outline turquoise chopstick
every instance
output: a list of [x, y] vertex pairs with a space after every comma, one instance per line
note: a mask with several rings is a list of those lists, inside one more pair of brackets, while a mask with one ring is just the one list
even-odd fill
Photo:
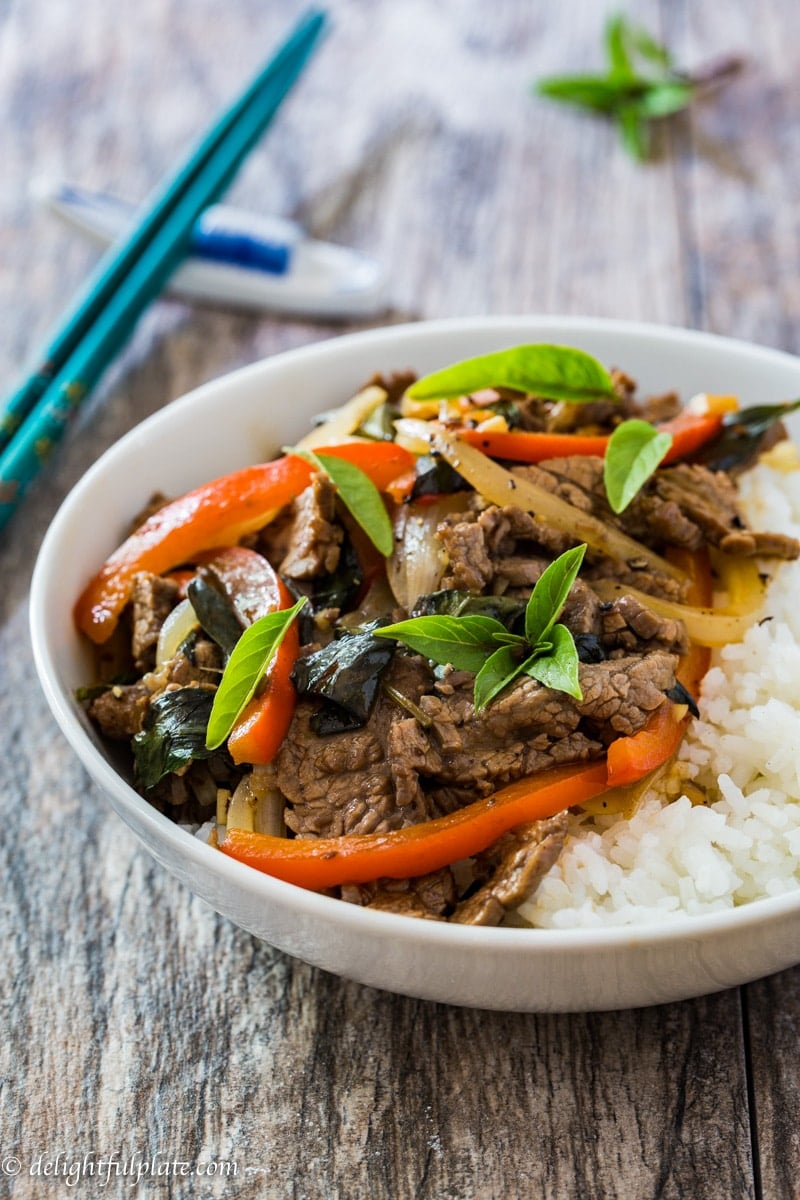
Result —
[[9, 427], [5, 443], [0, 440], [0, 526], [5, 524], [62, 435], [72, 416], [129, 334], [140, 313], [155, 298], [186, 253], [194, 224], [204, 209], [227, 189], [240, 165], [274, 117], [310, 56], [325, 25], [325, 14], [317, 10], [302, 19], [264, 69], [203, 140], [180, 170], [161, 188], [153, 204], [124, 244], [110, 252], [50, 343], [43, 362], [13, 394], [0, 416], [0, 425]]

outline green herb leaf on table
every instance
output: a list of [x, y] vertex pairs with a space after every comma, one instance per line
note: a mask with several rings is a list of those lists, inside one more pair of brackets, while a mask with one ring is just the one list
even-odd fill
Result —
[[488, 388], [502, 387], [552, 400], [577, 403], [617, 399], [612, 380], [606, 368], [594, 357], [576, 348], [549, 344], [531, 344], [514, 347], [463, 361], [418, 379], [408, 390], [407, 395], [414, 400], [444, 399], [473, 393]]
[[672, 444], [672, 435], [657, 430], [648, 422], [636, 418], [623, 422], [614, 430], [609, 439], [604, 460], [604, 483], [609, 504], [616, 514], [625, 510], [667, 454]]
[[620, 13], [609, 19], [605, 31], [605, 50], [608, 67], [607, 74], [583, 74], [550, 78], [539, 81], [535, 88], [540, 95], [612, 117], [617, 123], [623, 143], [631, 156], [640, 162], [648, 158], [650, 123], [654, 120], [670, 116], [689, 107], [700, 89], [717, 82], [740, 67], [738, 60], [728, 59], [715, 63], [711, 69], [691, 75], [676, 68], [669, 50], [658, 42], [645, 30], [631, 23]]
[[270, 613], [260, 618], [245, 630], [233, 649], [215, 695], [206, 733], [206, 748], [212, 750], [218, 748], [230, 734], [242, 712], [252, 698], [259, 683], [267, 671], [293, 621], [308, 601], [303, 598], [290, 608]]
[[587, 546], [582, 545], [566, 552], [547, 567], [538, 581], [527, 603], [525, 620], [526, 638], [513, 634], [499, 621], [487, 616], [423, 615], [375, 630], [375, 636], [393, 638], [437, 663], [475, 673], [473, 700], [476, 713], [480, 712], [520, 675], [527, 673], [545, 685], [581, 699], [578, 677], [578, 655], [572, 635], [566, 626], [557, 623], [582, 563]]

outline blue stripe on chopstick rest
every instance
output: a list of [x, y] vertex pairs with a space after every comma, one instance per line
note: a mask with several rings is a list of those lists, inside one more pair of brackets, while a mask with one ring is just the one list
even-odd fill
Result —
[[196, 221], [207, 206], [229, 186], [239, 166], [273, 118], [301, 72], [324, 26], [324, 14], [316, 13], [302, 22], [274, 58], [271, 69], [244, 109], [239, 105], [237, 118], [224, 139], [182, 193], [142, 251], [129, 268], [71, 354], [26, 417], [25, 423], [0, 456], [0, 526], [6, 522], [61, 437], [74, 412], [127, 337], [141, 312], [158, 293], [186, 254]]
[[223, 229], [205, 231], [196, 227], [190, 240], [189, 252], [196, 257], [278, 275], [287, 274], [291, 259], [291, 248], [284, 244], [265, 242], [258, 238], [239, 232]]
[[[224, 205], [212, 205], [204, 212], [195, 226], [190, 245], [190, 254], [208, 260], [277, 275], [285, 274], [290, 267], [293, 249], [302, 236], [300, 228], [289, 220], [246, 213]], [[114, 195], [95, 192], [64, 182], [47, 196], [49, 207], [82, 232], [102, 241], [113, 242], [135, 227], [138, 215], [136, 206]]]

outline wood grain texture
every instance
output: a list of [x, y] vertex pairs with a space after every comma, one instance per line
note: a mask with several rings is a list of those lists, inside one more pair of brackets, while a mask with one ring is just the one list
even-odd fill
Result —
[[[93, 1152], [236, 1161], [235, 1179], [158, 1180], [158, 1195], [313, 1200], [548, 1197], [787, 1197], [798, 1194], [800, 1102], [795, 1054], [800, 1008], [800, 971], [706, 999], [644, 1011], [583, 1016], [525, 1016], [452, 1009], [358, 987], [285, 957], [228, 924], [164, 875], [115, 818], [63, 743], [37, 689], [26, 631], [26, 599], [36, 548], [64, 493], [109, 444], [165, 401], [240, 364], [332, 334], [340, 327], [246, 315], [164, 301], [146, 315], [54, 462], [0, 542], [0, 727], [3, 731], [0, 915], [4, 949], [0, 971], [0, 1149], [30, 1164], [38, 1154]], [[564, 5], [472, 0], [332, 0], [336, 30], [232, 193], [244, 205], [299, 217], [315, 235], [361, 247], [392, 266], [390, 320], [495, 312], [589, 313], [694, 325], [795, 350], [800, 346], [797, 107], [800, 66], [791, 0], [721, 5], [711, 0], [646, 0], [627, 9], [668, 36], [681, 62], [744, 49], [749, 68], [731, 88], [659, 132], [657, 162], [639, 169], [625, 157], [610, 126], [531, 97], [528, 84], [539, 75], [596, 66], [607, 5], [581, 0]], [[27, 188], [36, 175], [57, 176], [142, 198], [273, 44], [300, 3], [196, 1], [5, 0], [0, 6], [0, 94], [4, 185], [0, 192], [0, 378], [9, 381], [49, 328], [94, 261], [94, 253], [30, 202]], [[0, 1179], [0, 1195], [39, 1198], [65, 1184], [23, 1174]], [[131, 1194], [121, 1180], [105, 1194]]]

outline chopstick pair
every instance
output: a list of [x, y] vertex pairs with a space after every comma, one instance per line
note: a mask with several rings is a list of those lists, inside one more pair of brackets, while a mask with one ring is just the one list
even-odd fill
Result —
[[8, 520], [80, 405], [130, 333], [137, 318], [160, 291], [189, 248], [193, 228], [204, 209], [222, 194], [298, 79], [327, 21], [323, 11], [311, 11], [301, 19], [275, 54], [146, 206], [143, 218], [121, 243], [110, 248], [49, 342], [37, 366], [5, 402], [0, 413], [0, 528]]

